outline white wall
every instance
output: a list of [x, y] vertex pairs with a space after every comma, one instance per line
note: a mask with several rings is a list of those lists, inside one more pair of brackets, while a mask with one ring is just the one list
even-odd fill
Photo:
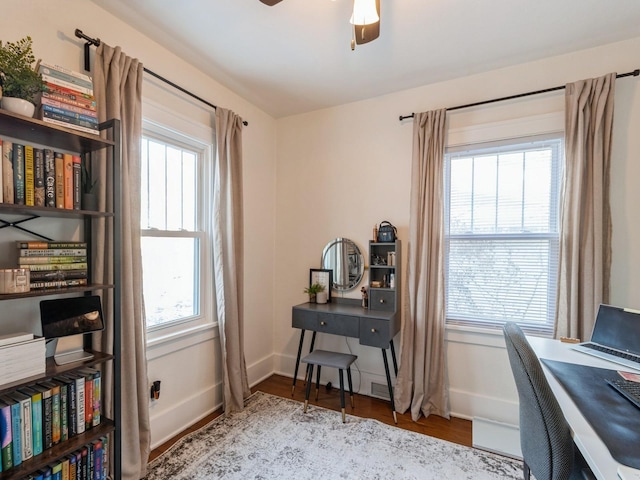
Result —
[[[113, 46], [120, 46], [127, 55], [140, 59], [146, 67], [184, 87], [213, 103], [233, 110], [250, 123], [243, 131], [245, 231], [245, 264], [246, 294], [245, 301], [247, 362], [251, 382], [255, 383], [272, 372], [273, 277], [275, 197], [275, 120], [259, 109], [110, 15], [94, 3], [80, 0], [27, 0], [18, 2], [5, 2], [0, 20], [0, 40], [15, 41], [27, 35], [32, 36], [35, 57], [79, 71], [83, 69], [83, 42], [73, 35], [76, 28]], [[206, 331], [184, 337], [170, 344], [156, 343], [149, 350], [149, 380], [162, 379], [161, 398], [151, 405], [152, 444], [156, 445], [221, 405], [219, 357], [215, 329]], [[177, 92], [154, 80], [144, 80], [143, 95], [177, 110], [180, 114], [208, 124], [211, 117], [210, 110], [193, 101], [188, 106]], [[0, 314], [0, 331], [14, 329], [16, 321], [36, 327], [39, 323], [37, 306], [16, 300], [2, 303]], [[5, 242], [23, 237], [10, 229], [0, 231], [0, 249]]]
[[[292, 375], [299, 333], [291, 329], [291, 306], [306, 301], [302, 290], [308, 280], [308, 268], [317, 267], [323, 246], [334, 236], [350, 237], [366, 250], [374, 224], [387, 219], [399, 228], [399, 238], [406, 243], [408, 232], [412, 121], [398, 122], [398, 115], [454, 106], [546, 88], [615, 71], [622, 73], [638, 68], [640, 38], [633, 40], [424, 87], [279, 120], [277, 138], [277, 179], [275, 351], [279, 353], [275, 368], [280, 373]], [[619, 79], [616, 86], [615, 129], [611, 177], [613, 229], [612, 303], [636, 308], [640, 306], [640, 227], [633, 214], [640, 201], [640, 189], [636, 186], [640, 172], [640, 84], [637, 78]], [[447, 354], [452, 413], [467, 418], [478, 416], [517, 425], [517, 396], [500, 332], [491, 332], [449, 328], [447, 332]], [[557, 113], [563, 110], [563, 91], [449, 113], [449, 142], [455, 143], [469, 133], [467, 127], [480, 125], [499, 126], [504, 130], [531, 116], [557, 125]], [[379, 351], [358, 345], [350, 339], [349, 346], [357, 356], [363, 375], [362, 392], [368, 393], [370, 380], [385, 384], [383, 367]], [[345, 340], [327, 336], [320, 339], [321, 345], [346, 350]], [[483, 128], [475, 128], [474, 134], [483, 135]]]

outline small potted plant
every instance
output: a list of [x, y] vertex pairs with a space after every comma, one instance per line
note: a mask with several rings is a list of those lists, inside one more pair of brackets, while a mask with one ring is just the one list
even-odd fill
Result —
[[[309, 296], [309, 302], [312, 303], [317, 302], [317, 294], [321, 292], [324, 292], [325, 288], [322, 284], [318, 283], [314, 283], [309, 286], [310, 287], [305, 288], [304, 293], [307, 293]], [[326, 295], [325, 297], [325, 301], [320, 303], [326, 303]]]
[[35, 58], [32, 49], [32, 38], [28, 36], [15, 42], [0, 43], [0, 85], [1, 89], [0, 96], [2, 100], [2, 108], [13, 112], [32, 117], [35, 111], [35, 105], [37, 101], [37, 94], [42, 91], [42, 77], [38, 72]]

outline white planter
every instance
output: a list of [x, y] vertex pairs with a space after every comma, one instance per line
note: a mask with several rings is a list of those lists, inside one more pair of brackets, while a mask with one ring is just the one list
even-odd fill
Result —
[[1, 103], [3, 109], [8, 111], [22, 115], [28, 117], [33, 117], [35, 110], [35, 105], [28, 101], [23, 99], [6, 96], [2, 98]]
[[323, 304], [327, 303], [328, 297], [328, 295], [326, 291], [324, 291], [316, 293], [316, 303], [321, 304]]

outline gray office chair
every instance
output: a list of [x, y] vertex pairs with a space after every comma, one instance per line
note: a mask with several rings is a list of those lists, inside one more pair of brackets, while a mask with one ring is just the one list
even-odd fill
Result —
[[504, 327], [503, 331], [509, 358], [519, 397], [520, 438], [523, 457], [524, 480], [529, 480], [532, 472], [537, 480], [551, 480], [590, 479], [595, 478], [572, 440], [570, 428], [546, 379], [539, 361], [519, 326], [515, 323], [509, 322]]

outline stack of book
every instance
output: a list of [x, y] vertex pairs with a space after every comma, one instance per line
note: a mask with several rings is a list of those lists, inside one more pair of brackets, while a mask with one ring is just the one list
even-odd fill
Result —
[[83, 242], [63, 242], [17, 241], [18, 255], [18, 263], [21, 268], [28, 268], [30, 272], [30, 289], [61, 288], [88, 285], [87, 243]]
[[87, 75], [66, 69], [57, 65], [41, 62], [39, 68], [43, 82], [43, 91], [40, 97], [39, 111], [43, 121], [94, 134], [98, 134], [98, 123], [92, 79]]
[[[0, 471], [8, 471], [24, 461], [42, 454], [57, 444], [64, 442], [101, 424], [101, 372], [94, 368], [87, 367], [72, 373], [56, 376], [49, 380], [30, 384], [0, 396]], [[66, 457], [57, 461], [48, 468], [56, 470], [69, 467], [68, 463], [81, 465], [81, 461], [87, 463], [81, 467], [87, 471], [83, 476], [68, 477], [95, 480], [105, 473], [107, 464], [103, 460], [105, 440], [101, 438], [82, 448], [72, 458]], [[84, 457], [93, 454], [93, 458], [77, 458]]]
[[45, 359], [46, 352], [45, 341], [44, 337], [37, 337], [30, 333], [21, 332], [15, 334], [0, 336], [0, 385], [6, 384], [26, 378], [31, 376], [43, 374], [46, 368]]

